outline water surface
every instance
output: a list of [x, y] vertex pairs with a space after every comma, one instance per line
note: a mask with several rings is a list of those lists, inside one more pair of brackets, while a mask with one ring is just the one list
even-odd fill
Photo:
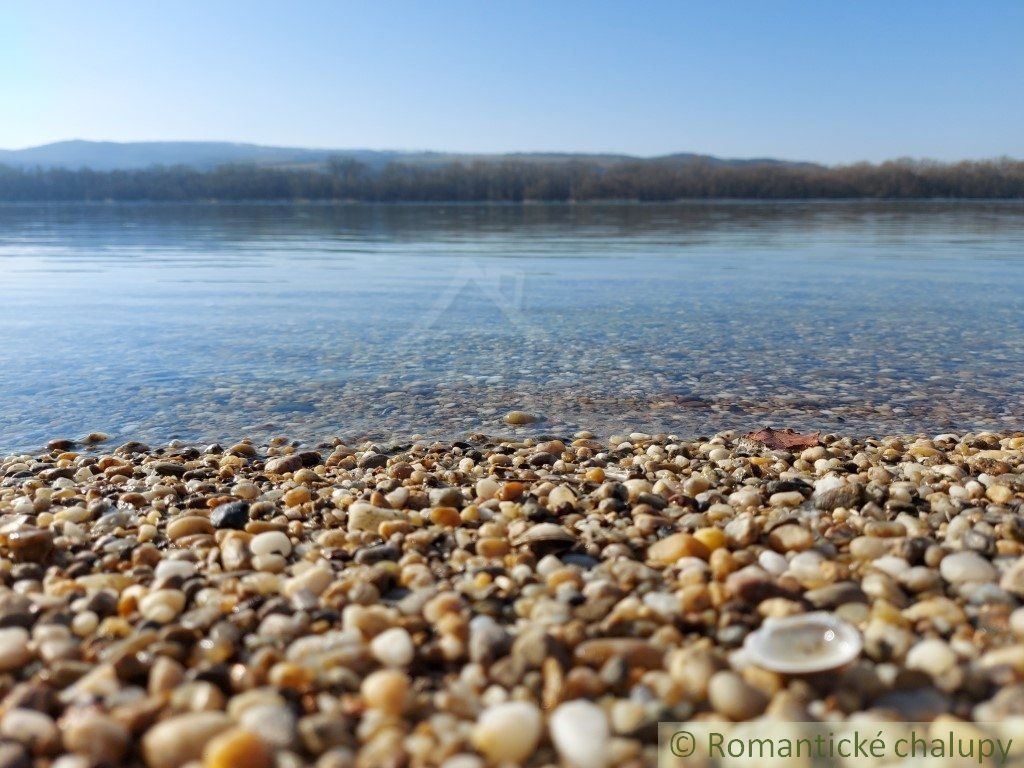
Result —
[[1021, 428], [1024, 402], [1024, 204], [1014, 203], [731, 203], [661, 205], [409, 206], [76, 204], [0, 206], [0, 450], [33, 449], [51, 438], [104, 430], [120, 439], [209, 441], [282, 435], [309, 442], [331, 437], [383, 439], [509, 432], [499, 417], [513, 407], [543, 416], [535, 433], [661, 431], [689, 436], [769, 424], [855, 433], [929, 432]]

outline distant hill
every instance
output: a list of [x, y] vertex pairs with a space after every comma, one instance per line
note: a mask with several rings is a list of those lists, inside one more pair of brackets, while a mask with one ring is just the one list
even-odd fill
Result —
[[126, 143], [71, 140], [18, 150], [0, 150], [0, 164], [18, 167], [68, 168], [73, 169], [88, 168], [101, 171], [142, 169], [157, 165], [184, 165], [200, 169], [207, 169], [230, 163], [252, 163], [269, 166], [298, 166], [323, 164], [329, 157], [341, 155], [372, 165], [386, 164], [401, 153], [360, 150], [337, 151], [283, 147], [274, 147], [240, 143], [184, 141], [180, 142], [134, 142]]
[[[0, 150], [0, 164], [20, 168], [46, 168], [89, 169], [101, 171], [146, 169], [157, 165], [168, 166], [183, 165], [204, 170], [231, 163], [255, 164], [266, 167], [321, 167], [331, 158], [351, 159], [364, 164], [373, 170], [379, 170], [393, 162], [418, 165], [440, 165], [458, 161], [503, 161], [555, 163], [579, 160], [594, 165], [605, 166], [642, 159], [622, 154], [538, 153], [485, 154], [347, 149], [316, 149], [223, 142], [182, 141], [170, 142], [106, 142], [70, 140], [17, 150]], [[681, 153], [647, 159], [681, 163], [704, 161], [718, 165], [776, 164], [781, 165], [810, 165], [770, 159], [725, 159], [690, 153]]]
[[239, 201], [496, 202], [616, 200], [649, 202], [704, 198], [762, 199], [919, 198], [1024, 199], [1024, 162], [1007, 159], [954, 163], [901, 160], [872, 165], [827, 166], [759, 158], [735, 160], [688, 153], [642, 158], [625, 155], [557, 153], [462, 154], [455, 153], [309, 149], [208, 142], [118, 143], [74, 141], [0, 153], [0, 201]]

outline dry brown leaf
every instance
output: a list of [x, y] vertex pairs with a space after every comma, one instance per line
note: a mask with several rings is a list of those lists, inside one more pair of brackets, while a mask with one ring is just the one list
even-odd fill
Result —
[[768, 427], [746, 435], [748, 439], [759, 442], [774, 450], [787, 450], [797, 448], [801, 449], [819, 446], [819, 432], [807, 434], [800, 434], [789, 428], [778, 430]]

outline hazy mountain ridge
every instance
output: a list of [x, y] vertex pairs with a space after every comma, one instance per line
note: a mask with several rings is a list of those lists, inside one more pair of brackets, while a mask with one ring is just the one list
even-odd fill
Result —
[[392, 162], [423, 165], [435, 165], [455, 162], [496, 162], [507, 161], [550, 163], [582, 161], [601, 166], [648, 160], [685, 163], [701, 161], [717, 165], [772, 164], [786, 166], [806, 166], [814, 164], [764, 158], [728, 159], [692, 153], [680, 153], [648, 158], [612, 153], [522, 152], [497, 154], [351, 149], [318, 149], [223, 142], [184, 141], [164, 142], [119, 142], [68, 140], [17, 150], [0, 150], [0, 164], [21, 168], [86, 168], [99, 171], [138, 170], [160, 165], [167, 166], [183, 165], [200, 169], [210, 169], [224, 164], [241, 163], [272, 167], [321, 166], [333, 158], [352, 159], [378, 171]]

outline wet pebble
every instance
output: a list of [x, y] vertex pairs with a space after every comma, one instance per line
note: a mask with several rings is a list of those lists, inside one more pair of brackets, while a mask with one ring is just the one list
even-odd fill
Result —
[[525, 411], [514, 410], [505, 414], [503, 418], [507, 424], [515, 426], [524, 426], [538, 421], [537, 417]]

